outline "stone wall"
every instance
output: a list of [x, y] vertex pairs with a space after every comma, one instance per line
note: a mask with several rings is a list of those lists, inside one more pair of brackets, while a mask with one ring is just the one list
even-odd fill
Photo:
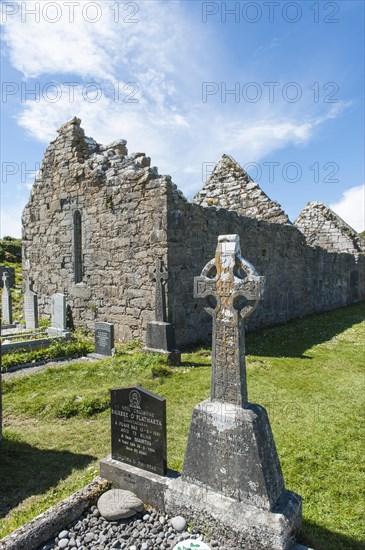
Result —
[[240, 235], [242, 256], [254, 265], [260, 275], [266, 276], [266, 286], [264, 298], [248, 321], [248, 329], [255, 329], [284, 322], [290, 319], [343, 306], [365, 298], [365, 255], [331, 253], [321, 248], [308, 245], [304, 236], [297, 228], [291, 225], [274, 224], [245, 217], [223, 209], [207, 208], [185, 202], [171, 194], [169, 198], [168, 218], [169, 266], [169, 285], [171, 312], [171, 321], [176, 325], [178, 342], [186, 343], [198, 340], [204, 340], [211, 329], [211, 318], [203, 309], [201, 303], [193, 299], [193, 277], [199, 275], [206, 263], [214, 257], [218, 235], [236, 233]]
[[[144, 341], [146, 322], [154, 319], [154, 284], [150, 276], [158, 256], [168, 269], [167, 295], [169, 320], [175, 324], [178, 344], [207, 340], [211, 327], [211, 320], [198, 301], [193, 299], [193, 279], [214, 255], [218, 234], [237, 233], [241, 236], [241, 252], [267, 280], [265, 298], [249, 321], [249, 328], [256, 328], [286, 321], [292, 318], [345, 305], [364, 298], [364, 255], [335, 253], [308, 244], [303, 233], [289, 222], [286, 215], [255, 186], [257, 214], [243, 215], [244, 204], [239, 214], [227, 208], [207, 207], [186, 201], [168, 176], [161, 176], [143, 153], [128, 154], [124, 139], [104, 147], [85, 135], [77, 118], [60, 127], [57, 138], [47, 148], [42, 165], [23, 215], [23, 280], [32, 277], [34, 290], [38, 295], [40, 316], [50, 316], [50, 296], [57, 292], [66, 294], [75, 325], [93, 328], [96, 320], [115, 323], [116, 338], [120, 340], [139, 339]], [[224, 158], [211, 177], [230, 184], [227, 190], [229, 197], [236, 177], [242, 183], [246, 176], [229, 156]], [[283, 223], [272, 223], [274, 219]]]
[[320, 202], [309, 202], [297, 218], [295, 224], [302, 232], [306, 237], [308, 243], [312, 245], [319, 246], [330, 251], [339, 252], [358, 253], [365, 252], [365, 242], [356, 231], [340, 218], [337, 214]]

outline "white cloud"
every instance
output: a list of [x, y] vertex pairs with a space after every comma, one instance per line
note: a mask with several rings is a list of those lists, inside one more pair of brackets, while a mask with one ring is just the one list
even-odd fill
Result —
[[[307, 143], [319, 125], [340, 114], [347, 105], [341, 104], [319, 113], [314, 117], [311, 111], [314, 105], [292, 104], [290, 112], [287, 106], [262, 102], [258, 104], [201, 102], [201, 84], [217, 72], [211, 62], [225, 45], [219, 42], [220, 36], [210, 34], [211, 28], [191, 19], [185, 2], [166, 2], [159, 0], [137, 3], [139, 10], [134, 16], [140, 23], [122, 23], [129, 12], [121, 11], [119, 24], [115, 23], [112, 7], [117, 5], [115, 1], [98, 1], [103, 15], [98, 23], [89, 23], [79, 13], [89, 0], [79, 0], [80, 8], [75, 8], [75, 23], [70, 23], [63, 1], [58, 0], [63, 16], [59, 23], [48, 23], [43, 16], [38, 24], [32, 16], [27, 16], [23, 24], [20, 10], [17, 16], [9, 16], [4, 28], [4, 38], [11, 63], [29, 79], [39, 79], [44, 86], [47, 76], [60, 83], [62, 98], [55, 104], [41, 96], [40, 101], [29, 100], [21, 105], [17, 118], [18, 122], [31, 136], [46, 143], [55, 137], [57, 127], [74, 116], [80, 117], [86, 134], [104, 144], [119, 138], [127, 139], [130, 151], [142, 150], [152, 157], [152, 163], [158, 165], [160, 173], [170, 173], [176, 184], [188, 195], [195, 193], [202, 185], [202, 163], [218, 161], [223, 153], [231, 154], [241, 163], [257, 162], [280, 148]], [[95, 80], [105, 92], [97, 103], [90, 103], [82, 95], [82, 85]], [[134, 81], [138, 87], [138, 103], [128, 103], [124, 101], [131, 90], [123, 91], [123, 84]], [[63, 84], [70, 81], [80, 83], [75, 90], [74, 103], [70, 101], [69, 88]], [[119, 81], [120, 101], [114, 99], [109, 87]], [[27, 0], [28, 9], [46, 4]], [[224, 75], [225, 68], [217, 66]], [[269, 47], [276, 46], [275, 40]]]
[[330, 204], [330, 208], [336, 212], [341, 218], [358, 232], [361, 232], [365, 230], [365, 183], [364, 185], [356, 186], [345, 190], [340, 200], [334, 203]]
[[280, 118], [271, 116], [266, 119], [256, 121], [254, 115], [246, 119], [245, 123], [231, 122], [233, 114], [224, 121], [213, 107], [202, 110], [200, 106], [191, 106], [190, 111], [182, 105], [179, 112], [167, 106], [159, 109], [157, 113], [143, 102], [134, 104], [115, 103], [112, 98], [104, 96], [96, 103], [90, 103], [84, 100], [80, 89], [75, 95], [75, 103], [69, 103], [67, 89], [63, 88], [62, 99], [57, 103], [28, 101], [18, 118], [19, 123], [32, 135], [46, 143], [55, 137], [57, 127], [74, 116], [80, 117], [86, 134], [105, 144], [119, 138], [127, 139], [129, 151], [142, 150], [152, 158], [152, 162], [159, 167], [160, 173], [171, 174], [175, 182], [188, 196], [197, 192], [202, 185], [202, 163], [218, 161], [223, 153], [231, 154], [242, 164], [258, 161], [271, 153], [292, 143], [304, 143], [310, 139], [315, 123], [285, 122]]

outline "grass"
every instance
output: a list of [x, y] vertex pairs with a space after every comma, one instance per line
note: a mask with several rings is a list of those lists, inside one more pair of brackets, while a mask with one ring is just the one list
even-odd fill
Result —
[[[303, 496], [304, 521], [301, 542], [318, 550], [363, 550], [364, 478], [363, 456], [364, 376], [364, 303], [345, 308], [296, 321], [248, 335], [246, 344], [249, 394], [251, 401], [261, 403], [268, 411], [287, 487]], [[1, 490], [0, 513], [0, 537], [6, 534], [87, 483], [97, 474], [99, 459], [110, 453], [109, 388], [140, 385], [167, 398], [168, 466], [173, 469], [181, 469], [193, 406], [210, 395], [210, 349], [197, 349], [183, 355], [183, 366], [171, 369], [158, 356], [140, 353], [136, 344], [120, 347], [114, 358], [91, 363], [82, 363], [50, 368], [32, 376], [5, 381], [3, 401], [5, 422], [4, 439], [0, 447], [0, 484]]]

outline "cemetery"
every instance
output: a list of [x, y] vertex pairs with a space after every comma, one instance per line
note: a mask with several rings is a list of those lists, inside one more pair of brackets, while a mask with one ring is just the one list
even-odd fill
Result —
[[[86, 137], [77, 118], [62, 126], [57, 137], [49, 146], [23, 217], [22, 273], [2, 265], [2, 347], [0, 474], [0, 550], [57, 550], [68, 547], [83, 550], [213, 549], [226, 550], [361, 550], [361, 437], [361, 355], [364, 324], [364, 239], [321, 203], [309, 203], [293, 225], [278, 203], [271, 201], [231, 157], [224, 155], [201, 191], [188, 203], [168, 176], [160, 176], [143, 153], [128, 155], [124, 139], [105, 147]], [[21, 280], [22, 295], [14, 293]]]
[[[175, 353], [175, 341], [166, 347], [150, 345], [154, 337], [146, 335], [146, 342], [116, 343], [113, 323], [96, 322], [84, 357], [60, 364], [45, 365], [31, 374], [25, 369], [3, 374], [3, 438], [0, 449], [2, 495], [0, 549], [118, 548], [133, 549], [189, 547], [203, 548], [308, 549], [361, 549], [361, 494], [359, 490], [362, 446], [359, 437], [361, 362], [364, 308], [362, 303], [245, 335], [245, 322], [265, 297], [266, 277], [241, 255], [239, 235], [223, 235], [218, 238], [215, 257], [197, 268], [193, 286], [194, 298], [201, 301], [212, 322], [212, 348], [196, 347], [179, 351], [179, 362], [171, 361], [169, 350]], [[71, 330], [66, 321], [67, 299], [57, 292], [51, 299], [51, 325], [45, 330], [60, 347], [68, 345]], [[156, 287], [155, 321], [150, 321], [153, 334], [157, 323], [161, 341], [168, 343], [165, 296], [163, 266], [158, 261], [150, 276]]]

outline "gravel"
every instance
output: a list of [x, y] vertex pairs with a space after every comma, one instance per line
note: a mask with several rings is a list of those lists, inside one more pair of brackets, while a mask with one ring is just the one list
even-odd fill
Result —
[[[190, 533], [187, 528], [185, 519], [180, 516], [172, 518], [167, 515], [162, 515], [152, 510], [145, 510], [128, 519], [124, 519], [117, 521], [106, 521], [99, 513], [97, 508], [93, 506], [75, 521], [60, 531], [54, 534], [54, 539], [39, 547], [38, 550], [58, 550], [62, 549], [91, 550], [161, 550], [172, 549], [177, 543], [187, 539], [192, 539], [204, 541], [214, 549], [220, 550], [224, 548], [215, 541], [207, 539], [194, 529]], [[173, 526], [182, 527], [185, 522], [185, 528], [184, 532], [178, 532]]]

